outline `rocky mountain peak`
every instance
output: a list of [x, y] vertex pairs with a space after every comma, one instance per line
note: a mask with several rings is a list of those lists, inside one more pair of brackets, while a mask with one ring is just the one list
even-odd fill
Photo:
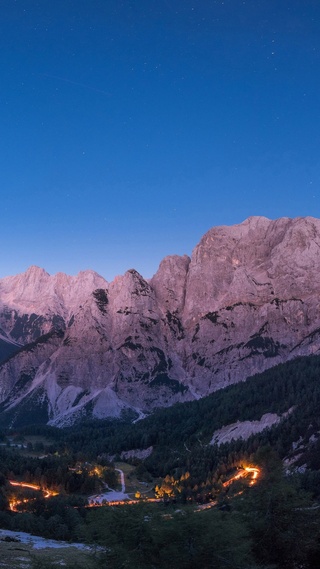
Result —
[[38, 280], [44, 277], [49, 277], [50, 275], [44, 269], [40, 267], [35, 265], [31, 265], [23, 274], [27, 279], [31, 279]]
[[239, 225], [215, 227], [207, 232], [193, 251], [188, 276], [186, 307], [188, 314], [198, 313], [202, 310], [216, 309], [239, 302], [251, 302], [260, 304], [278, 294], [288, 297], [303, 293], [300, 286], [301, 272], [307, 261], [308, 269], [312, 274], [311, 282], [305, 282], [305, 272], [303, 272], [303, 288], [313, 290], [316, 283], [315, 275], [316, 267], [320, 268], [320, 221], [313, 218], [283, 218], [273, 221], [263, 217], [251, 217]]
[[83, 271], [75, 276], [70, 276], [60, 272], [52, 276], [43, 269], [36, 266], [31, 266], [25, 272], [15, 276], [6, 277], [0, 280], [0, 293], [1, 303], [21, 313], [28, 314], [44, 314], [51, 313], [66, 316], [73, 312], [81, 303], [87, 297], [97, 288], [106, 287], [108, 283], [99, 275], [93, 271]]
[[[42, 269], [33, 266], [21, 275], [0, 279], [0, 329], [3, 353], [11, 358], [0, 367], [2, 410], [9, 415], [34, 400], [45, 401], [49, 420], [56, 425], [88, 412], [98, 417], [120, 415], [122, 408], [130, 408], [139, 412], [149, 411], [159, 406], [203, 396], [217, 389], [296, 356], [317, 353], [320, 349], [320, 220], [310, 217], [270, 219], [258, 216], [249, 218], [238, 225], [214, 227], [205, 234], [193, 251], [191, 257], [174, 255], [164, 258], [154, 276], [148, 281], [133, 268], [109, 283], [94, 271], [83, 271], [74, 277], [61, 273], [51, 276]], [[25, 346], [15, 354], [17, 342]]]

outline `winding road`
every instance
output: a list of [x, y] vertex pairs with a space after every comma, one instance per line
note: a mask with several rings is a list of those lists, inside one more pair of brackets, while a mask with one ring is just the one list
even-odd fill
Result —
[[[9, 484], [16, 487], [26, 488], [31, 489], [37, 491], [41, 491], [43, 494], [43, 498], [47, 498], [58, 495], [58, 492], [51, 491], [43, 488], [38, 485], [33, 484], [29, 483], [13, 481], [14, 480], [9, 480]], [[9, 501], [9, 506], [11, 511], [18, 511], [17, 508], [22, 502], [21, 500], [14, 500], [16, 499]]]
[[111, 489], [106, 485], [107, 491], [101, 494], [93, 495], [88, 498], [89, 504], [100, 504], [104, 501], [109, 502], [117, 502], [127, 500], [129, 500], [129, 496], [125, 492], [125, 480], [123, 470], [116, 468], [115, 470], [120, 473], [121, 491], [118, 491]]
[[235, 481], [240, 479], [241, 478], [246, 478], [250, 476], [251, 476], [250, 486], [251, 485], [255, 484], [255, 483], [260, 473], [260, 469], [256, 467], [247, 467], [240, 469], [234, 476], [225, 482], [223, 484], [224, 488], [229, 486]]
[[[227, 488], [234, 482], [242, 478], [246, 478], [251, 477], [250, 486], [255, 484], [260, 473], [260, 469], [256, 467], [246, 467], [241, 469], [234, 475], [230, 479], [223, 483], [223, 487]], [[199, 505], [196, 507], [196, 511], [200, 511], [209, 509], [214, 507], [218, 505], [218, 500]]]
[[[115, 469], [120, 475], [121, 490], [117, 491], [110, 488], [105, 483], [106, 492], [105, 492], [88, 497], [89, 506], [100, 505], [104, 502], [121, 504], [119, 503], [138, 503], [140, 500], [132, 500], [126, 492], [125, 482], [125, 478], [123, 470], [117, 468]], [[239, 470], [228, 480], [223, 483], [224, 488], [228, 487], [234, 482], [242, 478], [251, 478], [250, 485], [254, 485], [255, 484], [260, 473], [260, 469], [256, 467], [246, 467]], [[45, 498], [52, 496], [58, 493], [43, 489], [37, 485], [9, 480], [9, 483], [13, 486], [18, 486], [35, 490], [42, 491]], [[196, 506], [196, 511], [207, 509], [217, 506], [217, 501], [213, 501], [208, 503]], [[10, 508], [12, 511], [16, 511], [16, 507], [21, 502], [13, 500], [10, 504]], [[162, 500], [157, 498], [150, 499], [149, 497], [148, 502], [159, 502]]]

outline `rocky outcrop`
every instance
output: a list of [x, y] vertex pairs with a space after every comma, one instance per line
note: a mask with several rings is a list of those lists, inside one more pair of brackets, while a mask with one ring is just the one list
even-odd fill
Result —
[[46, 407], [48, 419], [52, 424], [66, 424], [87, 413], [97, 417], [120, 416], [123, 412], [136, 413], [148, 412], [156, 407], [200, 397], [291, 358], [318, 352], [320, 347], [320, 323], [319, 314], [320, 292], [320, 220], [312, 218], [283, 218], [273, 221], [260, 217], [252, 217], [238, 225], [211, 228], [200, 241], [190, 257], [169, 256], [162, 261], [156, 274], [148, 282], [133, 268], [109, 283], [92, 271], [84, 271], [74, 278], [60, 273], [51, 277], [42, 269], [33, 266], [24, 274], [0, 280], [0, 350], [3, 362], [0, 368], [0, 387], [1, 415], [11, 421], [23, 420], [26, 408], [33, 408], [36, 400]]
[[214, 445], [216, 444], [219, 446], [237, 439], [247, 440], [251, 435], [262, 432], [266, 429], [270, 429], [272, 426], [277, 424], [281, 421], [282, 417], [274, 413], [265, 413], [259, 420], [253, 421], [238, 421], [229, 425], [224, 426], [220, 429], [214, 432], [210, 445]]

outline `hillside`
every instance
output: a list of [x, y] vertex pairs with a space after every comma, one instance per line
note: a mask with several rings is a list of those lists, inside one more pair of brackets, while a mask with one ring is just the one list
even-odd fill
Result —
[[42, 269], [32, 267], [22, 274], [0, 280], [1, 387], [0, 392], [1, 413], [9, 425], [19, 425], [36, 421], [62, 427], [89, 416], [96, 418], [119, 417], [128, 412], [137, 417], [164, 406], [170, 406], [177, 402], [196, 400], [215, 391], [298, 356], [318, 353], [320, 344], [319, 297], [320, 243], [320, 220], [312, 218], [283, 218], [273, 221], [260, 217], [252, 217], [238, 225], [212, 228], [200, 241], [190, 256], [172, 256], [164, 259], [152, 279], [146, 280], [133, 268], [109, 283], [92, 271], [85, 271], [73, 278], [61, 273], [51, 276]]

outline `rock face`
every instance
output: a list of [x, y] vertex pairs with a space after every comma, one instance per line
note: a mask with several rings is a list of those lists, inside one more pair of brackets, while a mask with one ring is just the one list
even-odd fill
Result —
[[211, 442], [212, 445], [216, 444], [219, 446], [222, 444], [231, 442], [233, 440], [237, 440], [239, 439], [246, 440], [253, 434], [255, 434], [267, 429], [280, 422], [282, 417], [274, 413], [266, 413], [259, 420], [253, 421], [238, 421], [229, 425], [227, 425], [214, 432]]
[[283, 218], [273, 221], [260, 217], [251, 217], [239, 225], [216, 227], [208, 231], [194, 250], [191, 258], [175, 256], [164, 258], [153, 278], [147, 281], [133, 269], [109, 283], [92, 271], [84, 271], [74, 278], [60, 273], [51, 277], [42, 269], [33, 266], [23, 274], [0, 280], [0, 385], [1, 418], [13, 424], [37, 420], [63, 426], [89, 413], [96, 417], [120, 416], [124, 411], [142, 413], [177, 402], [197, 398], [296, 356], [317, 353], [320, 348], [320, 220], [312, 218]]

